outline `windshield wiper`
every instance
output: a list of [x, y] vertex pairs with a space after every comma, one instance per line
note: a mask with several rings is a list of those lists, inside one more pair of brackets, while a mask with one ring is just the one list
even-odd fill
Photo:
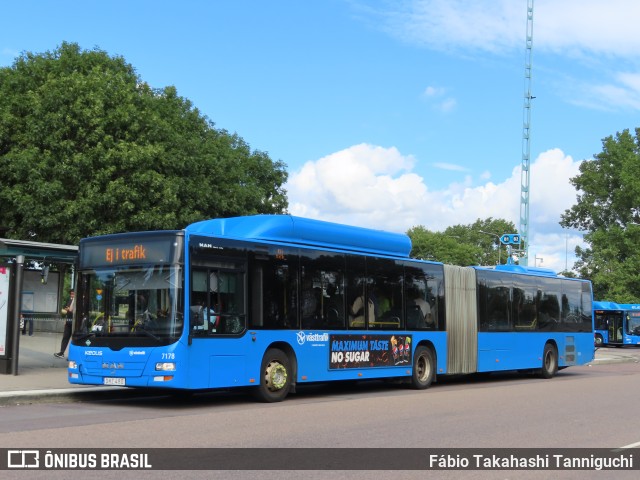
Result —
[[75, 340], [83, 340], [90, 337], [95, 336], [96, 336], [96, 332], [87, 332], [89, 333], [81, 334], [75, 334], [74, 337]]
[[158, 343], [162, 343], [163, 341], [162, 339], [143, 327], [137, 327], [134, 332], [141, 332], [145, 335], [150, 337], [157, 341]]

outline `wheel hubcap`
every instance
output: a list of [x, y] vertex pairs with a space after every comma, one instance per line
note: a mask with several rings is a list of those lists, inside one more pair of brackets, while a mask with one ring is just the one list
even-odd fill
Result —
[[418, 360], [417, 365], [417, 369], [418, 377], [420, 381], [424, 381], [428, 378], [429, 372], [429, 367], [428, 363], [424, 357], [420, 357]]
[[550, 352], [548, 353], [547, 354], [545, 364], [548, 370], [550, 370], [553, 368], [554, 364], [554, 360], [553, 356]]
[[287, 382], [287, 377], [288, 377], [286, 369], [283, 365], [277, 362], [270, 362], [267, 367], [265, 376], [267, 387], [270, 391], [276, 391], [284, 388]]

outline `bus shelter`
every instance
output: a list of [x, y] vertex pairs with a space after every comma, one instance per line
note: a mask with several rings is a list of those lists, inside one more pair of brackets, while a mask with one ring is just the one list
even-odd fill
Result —
[[74, 267], [78, 257], [78, 247], [74, 246], [0, 238], [0, 374], [18, 374], [19, 343], [20, 337], [20, 320], [25, 320], [25, 316], [32, 322], [38, 322], [40, 328], [51, 328], [59, 318], [62, 299], [64, 294], [65, 276], [70, 273], [73, 282]]

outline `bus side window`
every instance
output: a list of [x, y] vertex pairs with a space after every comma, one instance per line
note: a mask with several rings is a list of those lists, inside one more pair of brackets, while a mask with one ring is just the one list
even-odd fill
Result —
[[242, 332], [244, 329], [244, 317], [234, 315], [226, 318], [224, 323], [225, 323], [224, 333], [231, 334], [236, 334]]
[[[297, 255], [288, 254], [282, 254], [285, 259], [278, 258], [274, 255], [259, 254], [254, 259], [254, 263], [251, 268], [252, 273], [251, 284], [251, 326], [255, 328], [276, 329], [297, 328], [297, 264]], [[241, 318], [241, 322], [245, 321]]]
[[322, 315], [321, 308], [323, 300], [320, 289], [320, 280], [316, 280], [311, 272], [303, 266], [301, 269], [301, 284], [300, 307], [302, 326], [303, 329], [318, 328], [322, 326]]
[[334, 282], [326, 282], [326, 288], [325, 286], [326, 296], [324, 317], [328, 328], [337, 329], [345, 328], [344, 305], [344, 288], [342, 276], [337, 274]]
[[406, 322], [407, 328], [411, 330], [431, 329], [435, 329], [439, 328], [439, 317], [438, 310], [439, 304], [442, 300], [440, 297], [441, 271], [439, 271], [437, 266], [425, 265], [418, 267], [411, 265], [405, 265], [404, 278], [402, 282], [404, 286], [404, 295]]

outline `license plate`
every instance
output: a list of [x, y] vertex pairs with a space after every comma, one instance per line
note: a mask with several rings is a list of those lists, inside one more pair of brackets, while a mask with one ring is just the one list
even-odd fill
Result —
[[124, 386], [125, 384], [125, 378], [117, 377], [105, 377], [104, 380], [104, 385], [109, 385]]

